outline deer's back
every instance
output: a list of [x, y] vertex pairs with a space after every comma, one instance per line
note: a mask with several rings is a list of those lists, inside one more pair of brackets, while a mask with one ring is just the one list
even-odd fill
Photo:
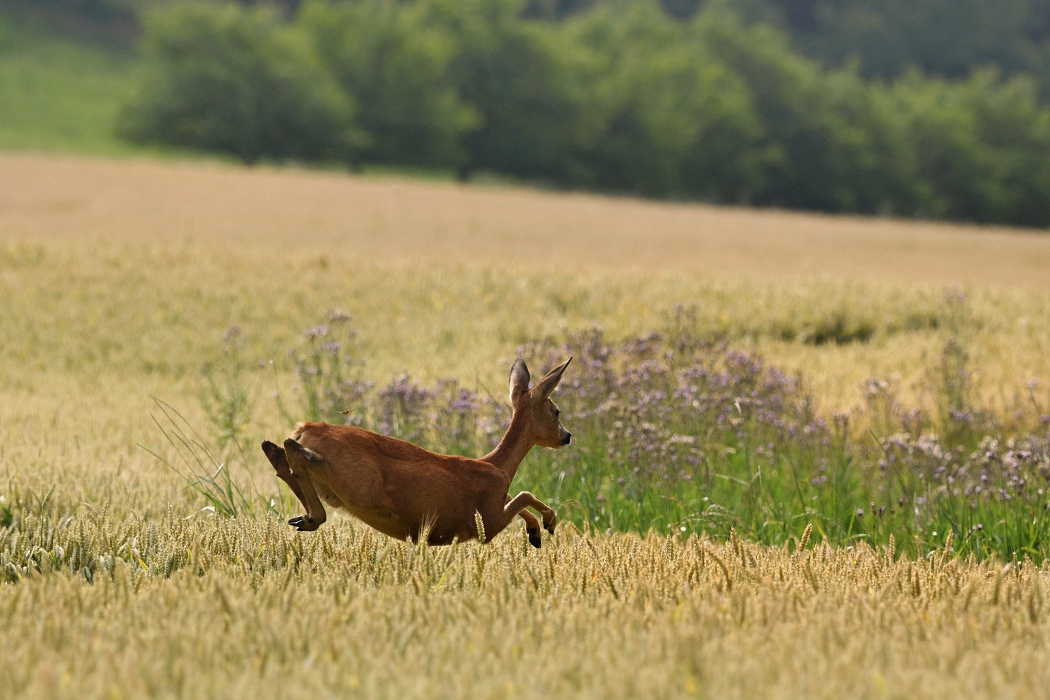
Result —
[[[448, 535], [463, 537], [458, 530], [464, 522], [473, 524], [474, 511], [502, 507], [509, 485], [506, 475], [491, 464], [470, 458], [435, 453], [408, 442], [352, 426], [337, 426], [324, 423], [299, 423], [292, 435], [293, 439], [324, 457], [327, 468], [324, 478], [335, 493], [341, 497], [350, 511], [367, 522], [368, 514], [357, 509], [371, 509], [374, 494], [367, 493], [381, 488], [387, 504], [403, 522], [415, 530], [425, 519], [434, 519], [435, 532], [450, 527], [457, 530]], [[373, 478], [377, 480], [373, 487], [367, 486]]]

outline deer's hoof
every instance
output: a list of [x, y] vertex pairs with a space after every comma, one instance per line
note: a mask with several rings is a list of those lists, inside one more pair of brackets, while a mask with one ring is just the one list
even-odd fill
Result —
[[289, 520], [288, 524], [294, 527], [299, 531], [314, 531], [318, 529], [322, 523], [318, 522], [313, 518], [303, 515], [305, 516], [298, 516]]
[[529, 542], [532, 546], [538, 549], [542, 546], [541, 534], [538, 528], [527, 528]]
[[556, 519], [552, 517], [549, 522], [544, 523], [544, 528], [552, 535], [554, 534], [555, 530], [556, 523]]

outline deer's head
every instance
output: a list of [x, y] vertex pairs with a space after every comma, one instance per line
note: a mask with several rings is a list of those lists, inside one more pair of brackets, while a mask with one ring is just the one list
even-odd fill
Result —
[[571, 434], [560, 424], [560, 408], [550, 399], [572, 357], [549, 372], [530, 390], [530, 374], [525, 362], [519, 358], [512, 367], [510, 377], [510, 399], [516, 415], [524, 411], [535, 438], [535, 443], [543, 447], [558, 448], [570, 444]]

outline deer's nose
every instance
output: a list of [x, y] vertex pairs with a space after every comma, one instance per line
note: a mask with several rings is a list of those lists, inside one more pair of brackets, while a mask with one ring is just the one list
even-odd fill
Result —
[[571, 433], [566, 433], [564, 437], [563, 437], [561, 442], [562, 446], [570, 444], [571, 440]]

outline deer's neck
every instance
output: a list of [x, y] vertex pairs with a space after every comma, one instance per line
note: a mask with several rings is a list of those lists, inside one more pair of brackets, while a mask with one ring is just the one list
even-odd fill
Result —
[[508, 430], [498, 445], [493, 451], [479, 459], [494, 465], [508, 475], [508, 478], [512, 481], [520, 464], [534, 445], [532, 433], [529, 428], [527, 410], [515, 410]]

